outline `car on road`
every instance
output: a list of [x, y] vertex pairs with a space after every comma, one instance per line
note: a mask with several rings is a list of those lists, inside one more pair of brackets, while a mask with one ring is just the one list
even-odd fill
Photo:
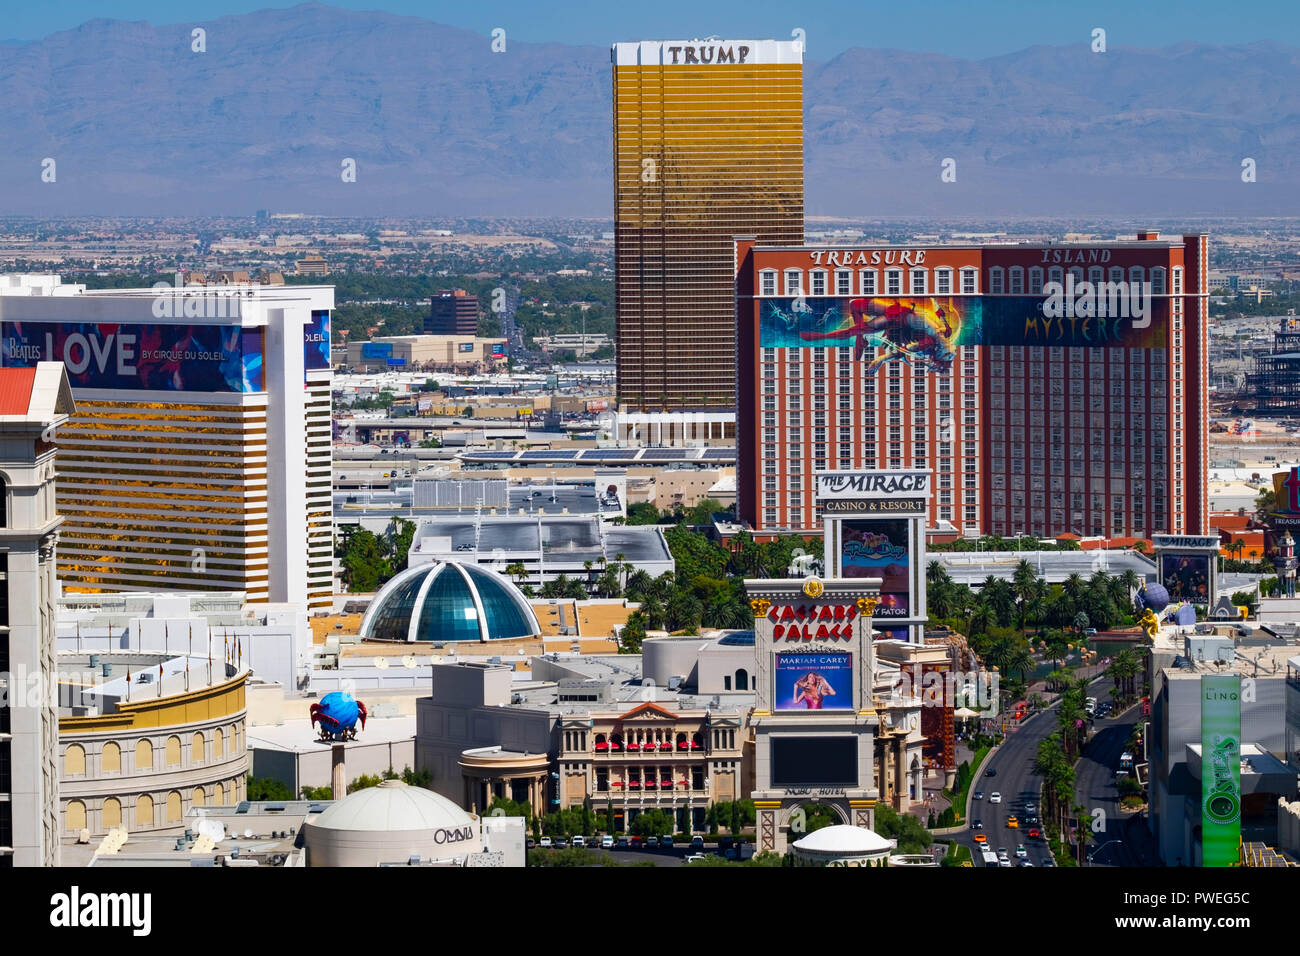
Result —
[[1018, 844], [1016, 848], [1015, 853], [1018, 859], [1024, 860], [1028, 859], [1028, 854], [1027, 850], [1023, 844]]
[[631, 848], [636, 849], [641, 849], [644, 845], [644, 838], [640, 836], [633, 836], [631, 842]]
[[1041, 836], [1041, 830], [1037, 827], [1032, 827], [1027, 831], [1027, 836], [1031, 839], [1039, 839]]
[[983, 829], [982, 819], [976, 818], [971, 823], [971, 828], [977, 831]]
[[999, 848], [997, 851], [997, 856], [1000, 862], [1005, 863], [1009, 862], [1008, 851], [1004, 848]]
[[707, 859], [706, 854], [700, 853], [694, 853], [687, 855], [684, 859], [684, 863], [688, 864], [701, 862]]
[[671, 835], [664, 835], [659, 838], [659, 843], [661, 847], [670, 848], [674, 847], [674, 837]]
[[984, 791], [980, 790], [976, 790], [973, 794], [973, 800], [984, 800]]
[[995, 768], [990, 768], [985, 771], [984, 777], [994, 777], [998, 774]]
[[568, 847], [568, 839], [565, 837], [556, 837], [554, 843], [554, 847], [557, 849], [562, 849]]
[[1024, 811], [1028, 814], [1036, 813], [1037, 807], [1035, 802], [1031, 801], [1026, 801], [1024, 804]]
[[1003, 801], [1000, 792], [993, 792], [989, 798], [989, 803], [994, 804], [999, 804]]
[[1040, 865], [1044, 867], [1055, 867], [1056, 865], [1055, 861], [1053, 857], [1049, 855], [1041, 861]]
[[526, 849], [534, 849], [536, 846], [536, 841], [531, 837], [526, 838]]
[[548, 836], [545, 836], [540, 839], [540, 847], [545, 848], [552, 848], [553, 844], [552, 838]]
[[606, 849], [615, 847], [615, 838], [611, 835], [604, 835], [601, 839], [601, 847]]
[[657, 848], [659, 844], [658, 838], [654, 836], [650, 836], [645, 839], [645, 848]]
[[1028, 814], [1025, 818], [1024, 823], [1028, 826], [1035, 826], [1040, 823], [1039, 818], [1033, 814]]
[[691, 849], [700, 849], [704, 848], [704, 841], [702, 836], [695, 835], [691, 838], [690, 845]]
[[627, 848], [630, 846], [629, 842], [629, 838], [625, 836], [620, 836], [617, 840], [617, 846], [620, 848]]
[[1033, 866], [1032, 862], [1027, 859], [1021, 859], [1018, 864], [1018, 866], [1023, 867], [1031, 867]]
[[1019, 828], [1019, 821], [1017, 816], [1012, 815], [1008, 817], [1006, 824], [1008, 828], [1017, 829]]
[[1085, 628], [1084, 633], [1085, 637], [1089, 638], [1093, 638], [1097, 637], [1098, 633], [1097, 628]]
[[580, 834], [573, 837], [572, 842], [573, 847], [585, 847], [586, 843], [585, 836]]
[[986, 834], [982, 832], [976, 832], [973, 837], [974, 842], [978, 844], [986, 844], [988, 838]]

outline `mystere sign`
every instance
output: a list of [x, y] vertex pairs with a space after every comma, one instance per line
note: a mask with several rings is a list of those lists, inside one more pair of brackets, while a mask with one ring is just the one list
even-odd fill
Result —
[[923, 502], [929, 497], [931, 474], [927, 470], [896, 470], [895, 471], [829, 472], [817, 474], [817, 497], [824, 502], [858, 499], [919, 499]]

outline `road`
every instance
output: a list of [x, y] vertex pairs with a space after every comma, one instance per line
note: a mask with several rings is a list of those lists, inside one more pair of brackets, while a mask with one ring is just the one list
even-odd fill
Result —
[[[1052, 855], [1045, 839], [1030, 840], [1024, 827], [1026, 801], [1034, 803], [1041, 823], [1043, 808], [1041, 796], [1042, 778], [1032, 770], [1039, 743], [1056, 730], [1056, 703], [1026, 720], [1013, 732], [1006, 735], [1005, 741], [989, 761], [987, 768], [995, 771], [996, 776], [977, 778], [971, 789], [983, 791], [983, 799], [970, 802], [971, 828], [956, 838], [972, 849], [978, 865], [982, 865], [974, 839], [974, 821], [979, 820], [988, 839], [987, 845], [993, 849], [1005, 848], [1014, 866], [1016, 845], [1024, 844], [1033, 867], [1048, 865]], [[1013, 813], [1022, 825], [1014, 830], [1006, 825]], [[990, 803], [993, 792], [1001, 793], [1001, 804]], [[1123, 730], [1120, 745], [1127, 739], [1128, 732]], [[1116, 765], [1120, 751], [1115, 752]], [[1110, 790], [1114, 794], [1113, 779]]]
[[1090, 814], [1098, 809], [1103, 811], [1104, 830], [1094, 832], [1090, 851], [1094, 866], [1115, 866], [1130, 867], [1159, 865], [1145, 821], [1130, 813], [1121, 813], [1114, 776], [1124, 747], [1141, 715], [1140, 705], [1135, 705], [1114, 718], [1095, 721], [1094, 734], [1085, 748], [1076, 769], [1076, 801], [1088, 807]]
[[[1041, 817], [1042, 810], [1040, 797], [1041, 779], [1031, 771], [1039, 742], [1056, 729], [1055, 705], [1025, 720], [1014, 732], [1007, 734], [1004, 742], [988, 763], [988, 769], [995, 771], [995, 777], [982, 776], [973, 783], [972, 790], [983, 790], [983, 799], [971, 801], [970, 817], [972, 822], [979, 820], [988, 839], [987, 846], [995, 850], [1005, 848], [1014, 866], [1016, 844], [1024, 844], [1033, 867], [1043, 866], [1052, 853], [1043, 839], [1031, 840], [1024, 825], [1026, 801], [1038, 804], [1037, 813]], [[978, 831], [970, 829], [958, 838], [974, 850], [973, 834]], [[1013, 830], [1006, 825], [1013, 814], [1018, 817], [1022, 827]], [[1000, 793], [1003, 801], [999, 804], [990, 803], [990, 798], [994, 792]]]

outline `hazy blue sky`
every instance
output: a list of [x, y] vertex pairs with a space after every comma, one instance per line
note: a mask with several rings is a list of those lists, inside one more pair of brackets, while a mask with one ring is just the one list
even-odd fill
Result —
[[[604, 45], [617, 40], [718, 35], [739, 38], [787, 38], [795, 27], [805, 30], [808, 58], [825, 61], [850, 46], [920, 50], [973, 58], [1003, 54], [1037, 44], [1087, 43], [1093, 27], [1105, 28], [1110, 46], [1162, 46], [1190, 40], [1214, 43], [1240, 43], [1267, 39], [1300, 47], [1300, 4], [1293, 0], [1187, 0], [1183, 2], [1115, 0], [1064, 3], [1054, 0], [841, 0], [837, 3], [814, 0], [752, 0], [717, 2], [694, 0], [557, 0], [459, 0], [453, 3], [436, 0], [335, 0], [335, 6], [416, 16], [486, 34], [502, 26], [510, 39]], [[4, 4], [0, 38], [31, 40], [101, 17], [167, 23], [202, 23], [226, 15], [295, 4], [256, 0], [42, 0]]]

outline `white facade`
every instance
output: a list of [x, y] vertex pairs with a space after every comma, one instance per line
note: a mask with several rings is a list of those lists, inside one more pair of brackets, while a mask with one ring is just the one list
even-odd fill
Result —
[[[48, 691], [56, 679], [54, 623], [56, 534], [61, 520], [56, 512], [54, 491], [55, 459], [54, 430], [76, 409], [61, 365], [41, 362], [30, 381], [0, 370], [0, 404], [9, 411], [0, 415], [0, 567], [4, 581], [4, 615], [0, 620], [0, 682], [7, 684], [0, 693], [0, 752], [0, 820], [0, 866], [54, 866], [59, 864], [58, 768], [56, 763], [58, 720], [55, 696]], [[22, 400], [22, 391], [29, 391], [29, 401]]]
[[254, 600], [327, 607], [332, 593], [330, 369], [328, 359], [328, 313], [334, 305], [331, 286], [237, 286], [103, 290], [60, 284], [57, 276], [0, 275], [0, 327], [5, 365], [29, 364], [33, 357], [64, 361], [80, 409], [65, 430], [58, 475], [59, 505], [67, 520], [60, 550], [60, 578], [65, 591], [241, 590]]

